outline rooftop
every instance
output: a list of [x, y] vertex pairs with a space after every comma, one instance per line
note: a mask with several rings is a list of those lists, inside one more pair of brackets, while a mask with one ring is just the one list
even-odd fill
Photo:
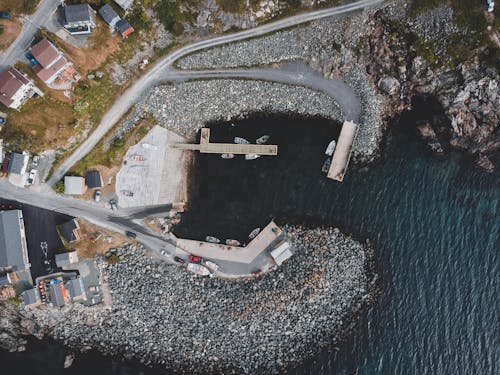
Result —
[[8, 107], [12, 102], [11, 98], [21, 89], [23, 85], [29, 83], [30, 81], [14, 68], [9, 68], [0, 73], [0, 102]]
[[114, 27], [116, 25], [112, 24], [117, 22], [117, 17], [119, 21], [120, 17], [119, 16], [109, 4], [106, 4], [99, 9], [99, 13], [106, 23], [107, 23]]
[[29, 268], [29, 263], [24, 229], [24, 225], [22, 211], [18, 210], [11, 210], [7, 211], [0, 211], [0, 267], [12, 267], [16, 270], [26, 269]]
[[[79, 227], [78, 223], [76, 219], [73, 219], [60, 225], [58, 225], [58, 228], [60, 233], [66, 241], [67, 242], [73, 242], [79, 240], [80, 238], [78, 231]], [[62, 255], [63, 254], [59, 254], [57, 255]], [[56, 262], [57, 260], [57, 256], [56, 257]]]
[[87, 171], [85, 175], [85, 181], [88, 188], [99, 188], [103, 186], [102, 178], [100, 172], [96, 170], [91, 170], [93, 171]]
[[12, 153], [11, 156], [8, 167], [8, 171], [9, 173], [20, 174], [24, 173], [25, 167], [27, 163], [28, 159], [28, 155], [23, 153], [24, 154], [18, 153]]
[[83, 177], [71, 176], [65, 176], [64, 182], [65, 186], [65, 194], [68, 195], [82, 195], [85, 191], [85, 181]]
[[72, 5], [66, 5], [64, 8], [64, 15], [65, 19], [68, 24], [88, 21], [92, 21], [92, 15], [93, 9], [87, 4], [74, 4]]

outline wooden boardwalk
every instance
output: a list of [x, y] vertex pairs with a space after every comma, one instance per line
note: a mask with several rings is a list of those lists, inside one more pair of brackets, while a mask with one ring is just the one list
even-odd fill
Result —
[[222, 154], [237, 154], [244, 155], [249, 154], [273, 156], [277, 155], [278, 151], [278, 145], [241, 144], [229, 143], [209, 143], [210, 133], [210, 128], [201, 128], [200, 144], [172, 144], [171, 147], [176, 149], [201, 151], [201, 153]]

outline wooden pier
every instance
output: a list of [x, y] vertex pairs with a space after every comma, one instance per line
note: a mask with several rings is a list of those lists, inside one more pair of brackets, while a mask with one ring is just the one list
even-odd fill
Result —
[[200, 144], [172, 144], [171, 147], [176, 149], [200, 151], [201, 153], [222, 154], [236, 154], [245, 155], [249, 154], [273, 156], [277, 155], [278, 151], [278, 145], [272, 145], [246, 144], [224, 143], [210, 143], [209, 139], [210, 137], [210, 128], [201, 128]]

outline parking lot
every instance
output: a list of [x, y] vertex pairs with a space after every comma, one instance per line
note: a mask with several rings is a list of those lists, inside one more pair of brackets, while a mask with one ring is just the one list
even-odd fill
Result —
[[[31, 274], [34, 281], [38, 277], [57, 271], [54, 259], [56, 253], [64, 246], [57, 232], [56, 226], [65, 222], [71, 219], [71, 217], [51, 211], [42, 209], [32, 206], [18, 203], [18, 202], [0, 199], [0, 210], [20, 209], [23, 213], [29, 258], [31, 265]], [[46, 259], [50, 262], [48, 265], [44, 264]]]

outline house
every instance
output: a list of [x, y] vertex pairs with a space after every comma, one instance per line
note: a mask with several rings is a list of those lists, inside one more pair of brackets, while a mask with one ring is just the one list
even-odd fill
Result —
[[83, 177], [71, 176], [65, 176], [64, 182], [65, 186], [65, 194], [68, 195], [81, 195], [85, 193], [86, 189], [85, 181]]
[[70, 297], [68, 292], [63, 282], [59, 280], [54, 279], [54, 282], [49, 283], [49, 291], [48, 295], [50, 300], [49, 305], [55, 307], [63, 306], [70, 301]]
[[91, 170], [93, 171], [87, 171], [85, 175], [85, 181], [88, 188], [101, 188], [103, 185], [102, 177], [99, 171], [95, 170]]
[[0, 102], [9, 108], [17, 109], [24, 104], [27, 99], [32, 97], [36, 94], [43, 97], [43, 94], [26, 75], [12, 67], [5, 70], [0, 73]]
[[30, 155], [26, 152], [21, 152], [23, 153], [12, 153], [10, 157], [10, 160], [8, 166], [8, 173], [10, 174], [21, 175], [21, 176], [25, 174], [28, 166], [29, 156]]
[[39, 289], [32, 288], [34, 289], [29, 289], [22, 292], [20, 296], [22, 300], [24, 305], [28, 307], [36, 307], [40, 305], [41, 305], [41, 301], [40, 294], [38, 290]]
[[69, 83], [78, 81], [80, 77], [74, 68], [72, 63], [65, 58], [62, 52], [57, 49], [48, 39], [44, 38], [39, 42], [32, 46], [30, 51], [37, 63], [32, 68], [39, 78], [47, 85], [60, 85], [69, 82]]
[[7, 211], [0, 211], [0, 267], [9, 272], [13, 272], [23, 270], [28, 270], [30, 266], [28, 255], [24, 223], [22, 212], [21, 210], [11, 210]]
[[72, 302], [84, 301], [87, 300], [87, 295], [86, 295], [84, 286], [83, 281], [81, 278], [76, 278], [70, 280], [66, 282], [65, 287], [68, 292]]
[[78, 262], [79, 260], [78, 256], [76, 251], [72, 251], [70, 252], [63, 253], [57, 254], [55, 256], [55, 260], [57, 267], [62, 268]]
[[69, 221], [58, 226], [59, 234], [63, 237], [66, 242], [70, 243], [76, 241], [80, 240], [80, 236], [78, 231], [80, 227], [76, 219], [73, 219]]
[[126, 19], [121, 19], [116, 25], [116, 27], [117, 31], [121, 34], [123, 38], [127, 38], [134, 30], [130, 24]]
[[115, 29], [116, 25], [121, 19], [120, 17], [109, 4], [106, 4], [99, 9], [99, 13], [103, 19], [111, 28], [113, 30]]
[[127, 11], [132, 5], [134, 1], [135, 0], [114, 0], [115, 3], [120, 6], [123, 10]]
[[67, 5], [62, 8], [63, 16], [63, 26], [70, 34], [75, 35], [90, 34], [96, 26], [96, 21], [95, 19], [96, 11], [91, 8], [89, 4], [76, 4], [72, 5]]

